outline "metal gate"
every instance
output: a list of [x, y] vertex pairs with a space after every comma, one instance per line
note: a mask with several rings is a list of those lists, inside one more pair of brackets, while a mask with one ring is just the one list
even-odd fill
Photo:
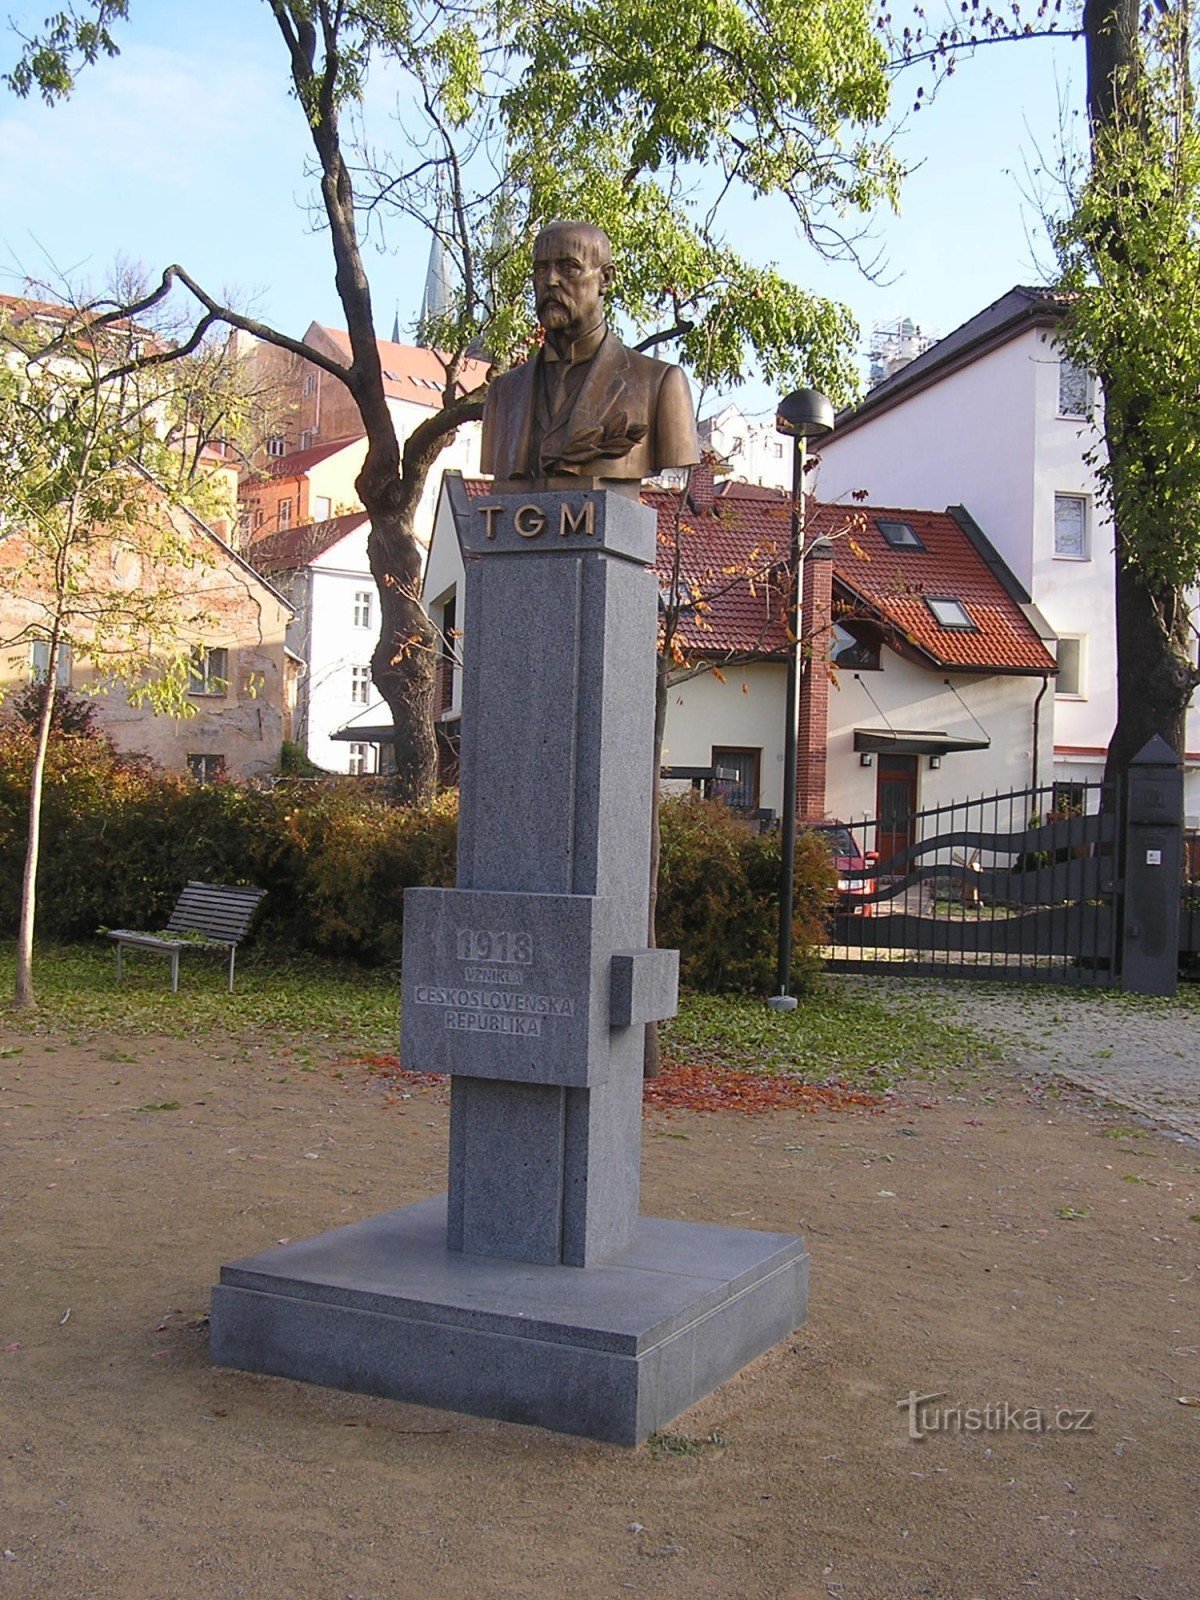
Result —
[[912, 813], [907, 819], [909, 844], [884, 856], [878, 845], [884, 830], [891, 841], [903, 836], [895, 817], [848, 822], [855, 853], [838, 856], [838, 902], [830, 922], [827, 964], [838, 969], [1104, 986], [1115, 982], [1118, 932], [1116, 859], [1120, 828], [1119, 797], [1113, 787], [1097, 783], [1043, 787], [987, 796]]

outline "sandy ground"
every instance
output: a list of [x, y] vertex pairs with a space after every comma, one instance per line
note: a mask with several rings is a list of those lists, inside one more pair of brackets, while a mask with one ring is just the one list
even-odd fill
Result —
[[[1092, 1099], [1023, 1081], [1007, 1066], [963, 1085], [903, 1091], [880, 1113], [654, 1116], [645, 1122], [645, 1210], [654, 1214], [805, 1232], [813, 1256], [810, 1318], [803, 1328], [637, 1451], [212, 1368], [204, 1314], [220, 1262], [432, 1193], [443, 1185], [448, 1109], [440, 1089], [400, 1098], [353, 1068], [340, 1080], [247, 1043], [32, 1037], [0, 1036], [0, 1600], [88, 1597], [406, 1600], [410, 1597], [787, 1597], [1190, 1600], [1200, 1591], [1200, 1407], [1179, 1402], [1199, 1397], [1200, 1152]], [[939, 1405], [993, 1409], [978, 1432], [953, 1424], [915, 1443], [898, 1400], [912, 1392], [945, 1396]], [[1026, 1407], [1080, 1426], [1030, 1432]]]

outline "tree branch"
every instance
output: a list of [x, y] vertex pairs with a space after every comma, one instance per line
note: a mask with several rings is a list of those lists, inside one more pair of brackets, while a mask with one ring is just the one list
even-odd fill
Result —
[[655, 347], [660, 344], [684, 336], [694, 330], [695, 322], [681, 318], [673, 327], [651, 335], [633, 347], [637, 351], [644, 352]]

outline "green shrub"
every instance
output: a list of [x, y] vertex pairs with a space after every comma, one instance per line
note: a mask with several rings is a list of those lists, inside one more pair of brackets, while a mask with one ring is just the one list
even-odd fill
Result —
[[[48, 752], [42, 811], [42, 844], [38, 880], [38, 929], [43, 935], [63, 939], [86, 937], [100, 927], [158, 928], [164, 925], [185, 881], [252, 882], [269, 890], [259, 930], [284, 947], [353, 957], [371, 964], [400, 959], [403, 889], [414, 884], [452, 884], [455, 864], [456, 798], [451, 795], [424, 809], [389, 807], [379, 790], [336, 779], [263, 788], [231, 781], [200, 785], [116, 752], [107, 738], [63, 736], [53, 738]], [[14, 724], [0, 730], [0, 929], [16, 928], [25, 844], [32, 740], [28, 730]]]
[[[43, 937], [87, 938], [99, 927], [162, 928], [185, 881], [251, 882], [268, 890], [258, 934], [287, 949], [351, 957], [371, 966], [400, 960], [403, 890], [412, 885], [454, 883], [458, 797], [450, 793], [424, 809], [389, 806], [381, 789], [356, 780], [284, 781], [269, 789], [230, 781], [201, 785], [118, 753], [104, 737], [60, 735], [51, 741], [46, 770], [38, 892], [38, 928]], [[658, 936], [660, 944], [681, 949], [683, 983], [699, 990], [767, 992], [774, 987], [780, 835], [760, 835], [721, 805], [688, 798], [663, 804]], [[31, 739], [28, 729], [0, 728], [0, 930], [16, 929], [26, 835]], [[821, 842], [803, 834], [797, 848], [793, 978], [797, 990], [815, 976], [822, 918], [832, 896], [832, 867]]]
[[[681, 950], [681, 981], [689, 988], [705, 991], [771, 992], [776, 984], [780, 832], [761, 834], [722, 804], [687, 795], [663, 801], [660, 814], [661, 839], [657, 931], [658, 944]], [[796, 846], [792, 978], [794, 991], [812, 985], [821, 967], [816, 948], [822, 941], [825, 919], [835, 886], [834, 868], [821, 839], [802, 832]]]

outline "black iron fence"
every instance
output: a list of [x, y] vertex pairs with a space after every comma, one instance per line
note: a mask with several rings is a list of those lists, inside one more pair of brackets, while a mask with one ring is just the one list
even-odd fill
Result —
[[[1111, 787], [1097, 783], [1072, 786], [1069, 805], [1053, 785], [970, 799], [922, 811], [847, 822], [847, 834], [831, 834], [838, 860], [838, 897], [825, 952], [829, 965], [845, 970], [889, 971], [1064, 984], [1109, 985], [1118, 966], [1117, 858], [1121, 827], [1119, 796]], [[1194, 925], [1200, 935], [1200, 906]]]
[[1194, 974], [1200, 967], [1200, 831], [1188, 830], [1184, 838], [1184, 875], [1182, 889], [1179, 940], [1181, 963], [1185, 971]]

